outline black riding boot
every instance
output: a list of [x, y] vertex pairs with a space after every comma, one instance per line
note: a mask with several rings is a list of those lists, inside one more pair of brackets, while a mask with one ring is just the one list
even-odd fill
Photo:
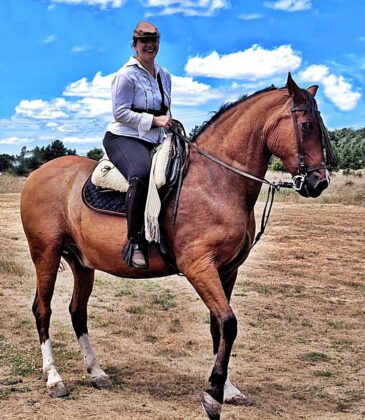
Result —
[[148, 189], [146, 185], [139, 178], [135, 177], [130, 179], [129, 184], [129, 188], [127, 192], [126, 199], [128, 234], [129, 242], [123, 252], [123, 258], [128, 264], [130, 266], [137, 268], [148, 268], [148, 245], [144, 237], [144, 213]]

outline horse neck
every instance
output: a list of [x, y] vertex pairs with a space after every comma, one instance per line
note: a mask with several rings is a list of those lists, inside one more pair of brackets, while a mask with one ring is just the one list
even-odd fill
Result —
[[227, 111], [222, 113], [220, 117], [204, 130], [197, 140], [198, 146], [227, 163], [253, 175], [260, 178], [264, 177], [267, 170], [270, 156], [267, 146], [267, 134], [271, 126], [275, 125], [276, 116], [280, 110], [284, 102], [281, 98], [283, 97], [279, 90], [273, 90], [249, 98], [244, 101], [238, 103]]

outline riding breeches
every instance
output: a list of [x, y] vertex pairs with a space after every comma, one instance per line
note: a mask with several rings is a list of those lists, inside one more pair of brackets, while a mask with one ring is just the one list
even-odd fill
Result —
[[135, 238], [141, 235], [144, 221], [144, 212], [147, 196], [150, 171], [152, 159], [151, 158], [151, 152], [155, 145], [136, 138], [116, 135], [110, 132], [106, 132], [103, 142], [104, 147], [109, 158], [128, 181], [130, 186], [127, 192], [126, 203], [128, 227], [128, 239]]

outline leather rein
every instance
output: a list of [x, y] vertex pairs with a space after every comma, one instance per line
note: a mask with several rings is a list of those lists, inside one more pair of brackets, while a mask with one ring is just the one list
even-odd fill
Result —
[[[270, 215], [274, 199], [275, 193], [282, 188], [288, 188], [300, 191], [303, 186], [308, 173], [320, 169], [324, 169], [328, 172], [326, 165], [323, 163], [316, 165], [306, 167], [304, 161], [303, 141], [299, 129], [300, 125], [308, 123], [308, 121], [298, 124], [297, 111], [303, 111], [310, 115], [314, 114], [316, 118], [321, 131], [322, 142], [322, 146], [326, 151], [327, 159], [327, 163], [331, 165], [336, 163], [329, 137], [324, 125], [323, 121], [318, 110], [313, 96], [309, 94], [306, 90], [302, 90], [307, 97], [307, 107], [297, 107], [293, 102], [291, 110], [298, 147], [298, 156], [299, 160], [298, 173], [293, 177], [291, 182], [286, 182], [282, 181], [276, 182], [271, 182], [264, 178], [262, 179], [255, 176], [226, 163], [205, 151], [201, 149], [196, 145], [186, 136], [178, 132], [173, 125], [169, 130], [190, 147], [197, 151], [199, 154], [221, 166], [243, 177], [265, 184], [269, 186], [268, 193], [261, 220], [260, 230], [257, 234], [251, 247], [251, 250], [260, 239], [265, 231]], [[181, 189], [181, 185], [177, 192], [173, 218], [173, 224], [176, 219], [177, 205], [179, 198]]]

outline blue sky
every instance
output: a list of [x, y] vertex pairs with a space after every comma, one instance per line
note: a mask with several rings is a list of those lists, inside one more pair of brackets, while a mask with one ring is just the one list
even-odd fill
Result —
[[318, 103], [326, 124], [330, 129], [346, 127], [365, 127], [364, 95], [365, 75], [365, 1], [358, 0], [111, 0], [0, 0], [0, 153], [18, 154], [23, 145], [30, 151], [34, 146], [45, 145], [56, 139], [61, 139], [68, 148], [75, 148], [80, 155], [95, 147], [100, 147], [107, 124], [112, 120], [110, 93], [110, 84], [114, 74], [128, 59], [133, 52], [131, 45], [131, 34], [137, 22], [146, 19], [157, 25], [161, 33], [161, 46], [157, 61], [171, 72], [173, 84], [173, 115], [184, 123], [188, 131], [197, 124], [202, 124], [221, 104], [270, 85], [283, 86], [289, 70], [301, 87], [319, 84]]

